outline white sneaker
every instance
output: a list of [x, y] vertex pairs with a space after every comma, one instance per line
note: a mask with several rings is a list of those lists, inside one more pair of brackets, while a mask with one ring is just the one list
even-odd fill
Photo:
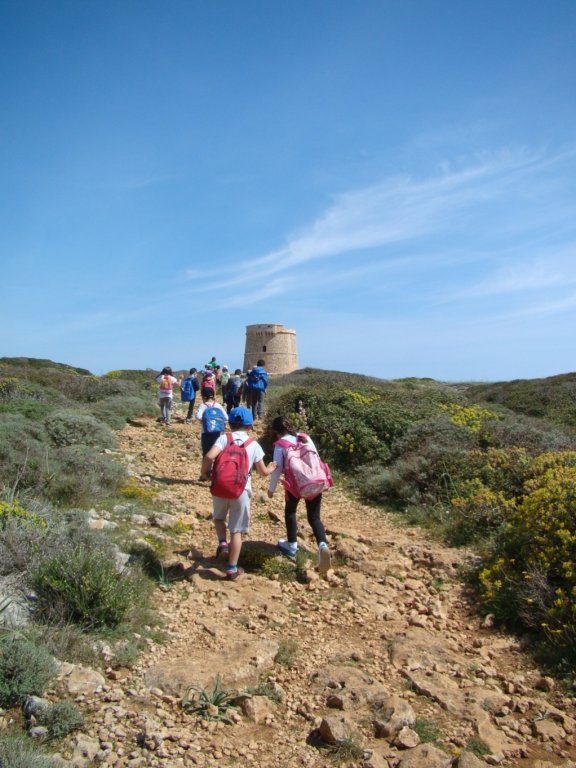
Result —
[[318, 569], [319, 573], [323, 574], [327, 573], [331, 566], [331, 557], [329, 549], [327, 544], [323, 543], [319, 546], [318, 555]]
[[293, 559], [296, 556], [298, 549], [297, 545], [291, 543], [283, 539], [278, 541], [277, 548], [285, 555]]

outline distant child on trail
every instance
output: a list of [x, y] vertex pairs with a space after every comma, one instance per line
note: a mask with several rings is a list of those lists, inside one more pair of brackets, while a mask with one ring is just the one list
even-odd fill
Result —
[[211, 390], [216, 393], [217, 384], [215, 375], [214, 370], [206, 366], [202, 373], [201, 390], [202, 395], [205, 390]]
[[222, 371], [220, 379], [220, 389], [222, 397], [222, 401], [226, 404], [226, 393], [228, 384], [230, 379], [230, 375], [229, 371], [228, 366], [224, 365], [222, 368]]
[[247, 389], [247, 405], [251, 407], [254, 419], [262, 419], [264, 412], [264, 402], [265, 394], [268, 384], [268, 374], [264, 367], [266, 362], [262, 359], [259, 359], [256, 366], [250, 370], [247, 376], [245, 385]]
[[202, 392], [202, 403], [198, 408], [196, 414], [196, 418], [202, 422], [201, 443], [202, 451], [202, 455], [205, 456], [225, 429], [225, 425], [228, 420], [228, 415], [222, 405], [215, 400], [215, 393], [213, 389], [204, 389]]
[[164, 425], [169, 425], [170, 423], [173, 400], [173, 387], [178, 384], [178, 380], [174, 376], [171, 366], [165, 366], [155, 380], [159, 385], [159, 402], [161, 413], [161, 420]]
[[[231, 433], [222, 434], [204, 457], [201, 469], [201, 478], [207, 480], [212, 466], [213, 519], [218, 541], [216, 555], [218, 559], [227, 561], [226, 578], [234, 581], [245, 572], [238, 564], [242, 543], [242, 534], [249, 532], [250, 520], [250, 503], [252, 492], [250, 471], [255, 468], [262, 477], [271, 474], [275, 467], [272, 461], [267, 467], [264, 462], [264, 452], [258, 442], [250, 438], [249, 433], [254, 425], [251, 411], [243, 406], [230, 410], [229, 420]], [[226, 485], [226, 462], [241, 461], [243, 469], [238, 487], [233, 489]], [[230, 542], [227, 541], [227, 517]]]
[[193, 413], [195, 404], [196, 394], [200, 387], [196, 374], [197, 374], [197, 368], [191, 368], [188, 376], [182, 379], [180, 383], [181, 395], [181, 399], [183, 403], [188, 403], [188, 411], [185, 419], [186, 423], [192, 423]]
[[[326, 489], [332, 485], [332, 479], [327, 466], [318, 458], [316, 448], [311, 438], [303, 433], [297, 434], [295, 428], [287, 417], [279, 416], [273, 420], [271, 427], [275, 439], [273, 461], [276, 466], [271, 476], [268, 491], [268, 497], [272, 498], [282, 474], [284, 474], [285, 500], [285, 517], [287, 540], [281, 539], [277, 545], [281, 552], [292, 558], [298, 552], [296, 511], [300, 497], [305, 499], [308, 523], [311, 527], [318, 546], [318, 569], [320, 573], [325, 573], [329, 570], [331, 562], [330, 553], [326, 539], [325, 529], [320, 517], [322, 497], [322, 489]], [[316, 496], [305, 498], [296, 487], [296, 479], [291, 477], [288, 472], [290, 459], [289, 452], [299, 444], [304, 444], [316, 454], [314, 458], [318, 468], [319, 476]]]
[[232, 408], [240, 406], [242, 397], [243, 385], [242, 372], [240, 369], [236, 369], [234, 373], [230, 378], [226, 387], [225, 402], [228, 413], [230, 413]]

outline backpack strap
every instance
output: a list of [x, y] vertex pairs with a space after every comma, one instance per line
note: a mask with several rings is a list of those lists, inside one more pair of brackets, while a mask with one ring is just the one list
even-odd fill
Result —
[[[245, 447], [254, 442], [254, 438], [248, 438], [242, 443], [238, 445]], [[227, 434], [228, 442], [229, 446], [233, 441], [232, 433], [229, 432], [225, 434]]]

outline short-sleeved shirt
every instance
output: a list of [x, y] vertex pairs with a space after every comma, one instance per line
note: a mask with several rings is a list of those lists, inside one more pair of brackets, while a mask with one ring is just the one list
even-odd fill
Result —
[[[203, 421], [202, 417], [207, 408], [211, 408], [214, 407], [218, 409], [223, 413], [224, 419], [227, 423], [228, 419], [228, 415], [225, 408], [218, 402], [215, 401], [209, 404], [203, 402], [203, 403], [198, 406], [196, 413], [196, 419]], [[201, 431], [204, 432], [204, 426]]]
[[[273, 461], [275, 462], [276, 466], [273, 472], [270, 476], [269, 486], [268, 490], [272, 493], [275, 491], [279, 480], [284, 470], [284, 461], [286, 448], [275, 443], [274, 448]], [[298, 441], [297, 437], [290, 434], [286, 434], [281, 438], [284, 440], [295, 445]], [[311, 438], [307, 435], [307, 443], [312, 449], [316, 451], [316, 447]]]
[[155, 378], [159, 386], [160, 384], [159, 395], [160, 398], [173, 398], [173, 387], [178, 381], [174, 376], [166, 374], [161, 374]]
[[[264, 458], [264, 452], [261, 446], [256, 440], [252, 439], [249, 445], [245, 446], [248, 454], [249, 467], [250, 471], [256, 463]], [[249, 434], [244, 431], [234, 431], [231, 433], [235, 442], [239, 443], [243, 443], [250, 438]], [[223, 451], [228, 443], [227, 436], [224, 432], [214, 443]], [[249, 473], [245, 489], [251, 492], [251, 477]]]

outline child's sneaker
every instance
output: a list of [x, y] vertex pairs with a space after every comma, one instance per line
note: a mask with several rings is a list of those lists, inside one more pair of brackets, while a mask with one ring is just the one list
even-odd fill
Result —
[[285, 555], [293, 559], [297, 554], [298, 548], [297, 544], [289, 542], [286, 540], [282, 539], [278, 541], [277, 548]]
[[238, 567], [232, 570], [227, 570], [226, 575], [226, 579], [234, 581], [236, 580], [245, 573], [244, 569], [242, 567]]
[[331, 558], [329, 549], [326, 543], [322, 542], [319, 547], [318, 556], [318, 569], [319, 573], [324, 574], [330, 569], [331, 565]]
[[216, 559], [222, 561], [228, 561], [229, 553], [229, 548], [227, 542], [222, 542], [218, 544], [216, 552]]

